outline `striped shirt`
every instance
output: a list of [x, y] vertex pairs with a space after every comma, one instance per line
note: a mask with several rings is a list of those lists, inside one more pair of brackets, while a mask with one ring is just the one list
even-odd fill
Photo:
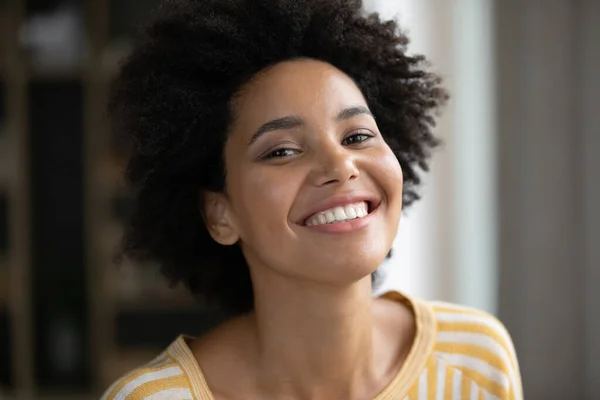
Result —
[[[440, 302], [427, 302], [409, 298], [396, 292], [390, 292], [383, 296], [403, 302], [413, 309], [416, 321], [416, 335], [410, 351], [401, 369], [388, 385], [374, 400], [522, 400], [522, 388], [518, 365], [511, 338], [502, 324], [491, 315], [471, 308]], [[187, 337], [181, 336], [158, 357], [147, 365], [130, 373], [113, 384], [100, 400], [214, 400], [213, 395], [207, 385], [203, 374], [192, 352], [186, 343]]]

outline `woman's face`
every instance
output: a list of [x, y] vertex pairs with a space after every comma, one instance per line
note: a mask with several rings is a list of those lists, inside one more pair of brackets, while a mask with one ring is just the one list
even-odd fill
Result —
[[222, 243], [230, 243], [239, 239], [253, 276], [268, 271], [294, 278], [333, 284], [352, 283], [367, 276], [378, 268], [390, 248], [397, 231], [402, 206], [402, 171], [396, 158], [382, 137], [360, 90], [349, 77], [329, 64], [313, 60], [295, 60], [278, 64], [261, 73], [241, 91], [233, 106], [235, 119], [225, 148], [226, 180], [227, 194], [207, 204], [219, 227], [211, 229], [214, 238]]

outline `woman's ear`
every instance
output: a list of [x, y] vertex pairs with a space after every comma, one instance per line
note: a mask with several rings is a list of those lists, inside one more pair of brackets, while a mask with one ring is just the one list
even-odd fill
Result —
[[210, 234], [215, 241], [223, 245], [234, 245], [239, 239], [239, 235], [236, 228], [231, 211], [228, 200], [224, 194], [212, 192], [205, 192], [201, 194], [203, 199], [201, 212], [207, 228]]

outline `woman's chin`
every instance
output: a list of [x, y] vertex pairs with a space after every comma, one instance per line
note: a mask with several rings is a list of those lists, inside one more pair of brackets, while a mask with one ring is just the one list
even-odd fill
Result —
[[[383, 261], [385, 254], [382, 256], [365, 257], [364, 254], [355, 256], [347, 254], [336, 259], [311, 263], [318, 268], [311, 268], [315, 276], [320, 275], [329, 282], [338, 285], [350, 285], [362, 280], [371, 276], [379, 268]], [[324, 271], [327, 276], [322, 276]]]

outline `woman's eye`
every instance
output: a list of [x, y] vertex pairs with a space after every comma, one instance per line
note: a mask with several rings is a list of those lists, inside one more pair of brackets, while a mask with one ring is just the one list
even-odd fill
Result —
[[292, 156], [298, 154], [299, 152], [298, 150], [289, 148], [282, 148], [271, 151], [265, 154], [264, 159], [278, 158], [282, 158]]
[[343, 145], [349, 145], [358, 144], [366, 141], [372, 137], [373, 136], [365, 133], [356, 133], [344, 139], [342, 142]]

